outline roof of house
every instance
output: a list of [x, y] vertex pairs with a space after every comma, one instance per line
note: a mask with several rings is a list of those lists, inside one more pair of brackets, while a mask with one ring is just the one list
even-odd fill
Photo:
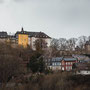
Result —
[[7, 36], [7, 32], [0, 32], [0, 38], [6, 38]]
[[15, 35], [20, 34], [26, 34], [30, 36], [28, 37], [32, 37], [41, 38], [52, 38], [50, 37], [43, 32], [31, 32], [25, 31], [24, 32], [23, 27], [21, 31], [17, 31]]
[[76, 61], [78, 59], [76, 58], [68, 58], [58, 57], [54, 57], [48, 60], [51, 60], [49, 61], [56, 62], [61, 62], [62, 60], [67, 61]]
[[63, 57], [54, 57], [56, 58], [52, 58], [51, 61], [58, 62], [62, 61]]
[[81, 59], [85, 59], [87, 57], [84, 55], [72, 55], [72, 57]]
[[76, 68], [79, 70], [90, 70], [90, 63], [82, 62], [84, 63], [76, 63]]
[[76, 61], [78, 59], [76, 58], [64, 58], [64, 61]]

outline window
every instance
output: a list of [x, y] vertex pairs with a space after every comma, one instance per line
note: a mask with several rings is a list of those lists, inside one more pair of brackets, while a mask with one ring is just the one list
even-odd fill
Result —
[[56, 64], [52, 63], [53, 66]]
[[67, 71], [70, 71], [71, 69], [70, 65], [69, 67], [68, 65], [66, 68]]
[[66, 69], [67, 71], [67, 67], [66, 65]]
[[71, 69], [71, 67], [67, 67], [69, 68], [70, 71]]
[[68, 65], [70, 65], [70, 62], [68, 62]]
[[61, 63], [60, 64], [61, 66]]
[[71, 65], [71, 69], [72, 71], [72, 67]]
[[59, 66], [60, 64], [60, 62], [55, 63]]
[[56, 66], [56, 63], [53, 64]]
[[66, 64], [67, 66], [67, 61]]

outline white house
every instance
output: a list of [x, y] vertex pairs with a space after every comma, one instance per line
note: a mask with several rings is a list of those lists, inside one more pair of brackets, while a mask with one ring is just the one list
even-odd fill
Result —
[[90, 63], [86, 62], [81, 63], [83, 62], [79, 63], [77, 63], [76, 66], [76, 74], [79, 75], [79, 74], [82, 75], [90, 75]]

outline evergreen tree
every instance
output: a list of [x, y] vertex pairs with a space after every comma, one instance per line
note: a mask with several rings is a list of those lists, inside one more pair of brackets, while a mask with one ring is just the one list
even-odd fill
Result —
[[29, 63], [28, 64], [28, 68], [30, 68], [31, 69], [33, 73], [38, 72], [44, 72], [45, 68], [45, 64], [43, 60], [43, 58], [40, 53], [37, 53], [31, 57]]

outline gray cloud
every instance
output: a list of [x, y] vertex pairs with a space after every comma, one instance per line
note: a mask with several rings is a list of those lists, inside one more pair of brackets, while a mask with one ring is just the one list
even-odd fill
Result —
[[25, 2], [29, 0], [12, 0], [16, 2], [21, 2], [25, 1]]
[[[6, 20], [3, 20], [2, 20], [0, 24], [1, 26], [2, 22], [3, 21], [3, 25], [4, 24], [8, 26], [7, 28], [8, 30], [12, 30], [14, 26], [15, 29], [13, 30], [17, 31], [17, 27], [22, 26], [26, 27], [25, 28], [25, 30], [39, 31], [43, 31], [50, 35], [52, 37], [71, 37], [77, 37], [81, 35], [90, 35], [90, 0], [14, 0], [11, 2], [8, 0], [9, 2], [7, 2], [8, 6], [8, 7], [4, 13], [5, 8], [4, 10], [2, 10], [2, 16], [0, 15], [1, 20], [4, 16], [3, 15], [6, 15], [5, 17]], [[8, 13], [9, 21], [6, 17], [7, 17], [7, 13]], [[11, 24], [13, 24], [13, 27], [11, 27]], [[11, 22], [10, 20], [11, 18]], [[6, 22], [7, 21], [7, 24]], [[9, 27], [11, 28], [8, 28]]]
[[4, 1], [5, 0], [0, 0], [0, 3], [3, 3]]

